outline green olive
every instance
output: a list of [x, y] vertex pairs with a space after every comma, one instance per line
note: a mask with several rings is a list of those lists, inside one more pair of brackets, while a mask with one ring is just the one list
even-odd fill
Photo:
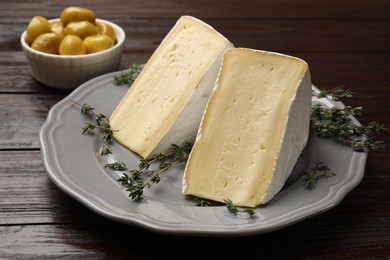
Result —
[[28, 44], [31, 44], [37, 36], [50, 31], [49, 28], [49, 24], [47, 19], [41, 16], [36, 16], [32, 18], [29, 23], [26, 30], [26, 37], [25, 39]]
[[69, 22], [82, 21], [88, 21], [92, 23], [93, 24], [95, 24], [96, 16], [96, 15], [92, 10], [80, 7], [72, 6], [64, 9], [63, 10], [60, 15], [60, 18], [65, 27]]
[[62, 55], [81, 55], [86, 54], [86, 48], [84, 44], [82, 39], [80, 37], [73, 35], [66, 35], [63, 39], [59, 47], [59, 54]]
[[44, 33], [38, 36], [33, 42], [31, 46], [35, 50], [47, 53], [54, 54], [59, 54], [59, 47], [61, 42], [63, 38], [63, 35], [54, 33], [52, 32], [48, 32], [50, 33]]
[[110, 24], [102, 23], [97, 23], [98, 34], [102, 35], [106, 35], [112, 38], [112, 39], [115, 44], [116, 40], [116, 35], [115, 31], [112, 26], [108, 25]]
[[88, 21], [77, 21], [75, 22], [70, 22], [64, 29], [64, 34], [67, 35], [69, 34], [76, 35], [83, 39], [89, 36], [93, 35], [97, 35], [98, 33], [97, 27], [95, 25]]
[[109, 36], [105, 35], [93, 35], [95, 36], [90, 36], [84, 39], [84, 44], [88, 53], [94, 53], [102, 51], [110, 48], [114, 45], [112, 40]]
[[69, 55], [80, 55], [99, 52], [111, 48], [117, 41], [116, 33], [113, 27], [109, 24], [100, 22], [96, 23], [96, 15], [92, 10], [75, 6], [71, 6], [63, 9], [61, 13], [59, 21], [49, 23], [47, 19], [41, 16], [36, 16], [31, 19], [26, 31], [26, 40], [34, 50], [52, 54]]
[[49, 30], [52, 32], [54, 32], [58, 34], [63, 34], [63, 28], [64, 30], [62, 22], [58, 21], [59, 22], [53, 22], [49, 23]]

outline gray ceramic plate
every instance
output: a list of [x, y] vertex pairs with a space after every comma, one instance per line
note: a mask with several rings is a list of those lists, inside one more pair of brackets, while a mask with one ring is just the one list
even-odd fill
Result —
[[[109, 116], [127, 91], [129, 87], [115, 85], [112, 78], [121, 72], [114, 72], [93, 79], [80, 86], [51, 109], [40, 133], [40, 143], [44, 165], [49, 176], [56, 185], [72, 197], [95, 212], [111, 220], [166, 234], [186, 236], [246, 236], [274, 231], [304, 220], [333, 208], [354, 188], [359, 184], [363, 176], [367, 154], [354, 152], [350, 147], [341, 145], [329, 140], [312, 137], [297, 163], [291, 176], [282, 191], [266, 205], [256, 209], [256, 218], [251, 218], [244, 213], [233, 216], [224, 205], [203, 207], [196, 206], [193, 200], [181, 195], [181, 187], [183, 168], [178, 168], [164, 174], [160, 183], [145, 191], [143, 201], [133, 201], [128, 197], [128, 193], [117, 180], [120, 173], [108, 169], [103, 166], [109, 162], [122, 161], [131, 169], [138, 168], [139, 158], [129, 150], [114, 142], [110, 145], [114, 153], [106, 156], [100, 156], [97, 151], [103, 143], [98, 135], [82, 135], [82, 128], [88, 120], [80, 112], [80, 108], [70, 102], [72, 100], [90, 104], [96, 111]], [[320, 180], [316, 188], [310, 191], [304, 189], [304, 180], [301, 174], [312, 166], [314, 161], [322, 161], [337, 174], [332, 177]], [[328, 99], [317, 100], [313, 97], [313, 102], [320, 102], [327, 106], [342, 106], [342, 104]], [[314, 92], [319, 90], [313, 85]]]

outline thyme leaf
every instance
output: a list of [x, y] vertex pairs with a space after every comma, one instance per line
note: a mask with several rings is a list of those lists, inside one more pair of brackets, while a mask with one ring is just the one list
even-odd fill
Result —
[[308, 171], [304, 171], [303, 174], [305, 176], [305, 180], [304, 185], [306, 190], [312, 190], [316, 185], [320, 178], [330, 177], [335, 175], [336, 174], [332, 172], [329, 167], [322, 162], [314, 162], [315, 165]]
[[210, 201], [207, 200], [203, 198], [195, 197], [194, 199], [196, 207], [197, 206], [209, 206], [211, 205]]
[[94, 113], [93, 112], [94, 108], [90, 106], [91, 105], [84, 103], [86, 104], [81, 104], [75, 101], [70, 101], [75, 103], [79, 105], [80, 105], [81, 109], [81, 113], [85, 115], [89, 115]]
[[108, 163], [104, 166], [107, 168], [117, 171], [124, 171], [128, 170], [127, 166], [122, 162], [115, 162], [113, 163]]
[[144, 66], [137, 63], [133, 63], [129, 71], [125, 72], [122, 71], [120, 75], [118, 75], [114, 76], [114, 80], [115, 84], [120, 85], [127, 85], [130, 87], [134, 82], [137, 77], [142, 70]]
[[330, 90], [322, 89], [318, 95], [316, 96], [319, 98], [323, 98], [328, 96], [332, 98], [333, 100], [338, 101], [345, 98], [352, 98], [355, 93], [353, 92], [349, 89], [344, 89], [344, 86], [336, 86], [336, 87]]
[[103, 144], [99, 149], [98, 151], [99, 155], [105, 155], [112, 154], [112, 152], [110, 148], [111, 147], [106, 146]]

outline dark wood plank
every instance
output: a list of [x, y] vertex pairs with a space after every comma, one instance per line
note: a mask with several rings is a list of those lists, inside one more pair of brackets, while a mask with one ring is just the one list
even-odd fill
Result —
[[[390, 52], [390, 33], [385, 33], [390, 26], [390, 20], [379, 21], [373, 20], [347, 20], [341, 19], [330, 22], [326, 20], [310, 20], [312, 21], [287, 19], [279, 20], [268, 19], [260, 20], [242, 19], [238, 20], [206, 18], [205, 22], [212, 26], [230, 40], [236, 47], [245, 47], [283, 52]], [[125, 18], [116, 18], [112, 21], [123, 27], [126, 33], [125, 49], [132, 51], [153, 51], [159, 44], [175, 23], [177, 19], [157, 19], [149, 20], [124, 17]], [[2, 43], [0, 51], [20, 51], [20, 36], [29, 22], [16, 21], [11, 18], [0, 17], [0, 21], [4, 27], [1, 38]], [[16, 64], [20, 59], [11, 63]]]
[[[386, 90], [390, 84], [390, 75], [388, 72], [388, 66], [390, 58], [390, 53], [326, 53], [286, 52], [286, 54], [293, 55], [307, 61], [311, 70], [313, 83], [321, 88], [325, 87], [330, 88], [340, 85], [344, 85], [349, 88], [359, 88], [362, 94], [369, 94], [370, 99], [385, 95], [389, 95]], [[30, 75], [30, 69], [22, 53], [18, 52], [5, 52], [3, 56], [5, 61], [4, 63], [11, 62], [13, 58], [21, 62], [16, 66], [4, 65], [0, 64], [0, 76], [2, 80], [0, 83], [0, 93], [34, 93], [47, 92], [65, 95], [65, 91], [54, 91], [41, 85], [33, 80]], [[130, 68], [132, 63], [146, 63], [152, 53], [152, 50], [144, 52], [132, 50], [126, 50], [122, 58], [121, 69]], [[375, 106], [381, 103], [370, 102], [367, 99], [368, 106]]]
[[[193, 258], [203, 258], [207, 250], [207, 257], [227, 258], [227, 259], [244, 257], [257, 258], [260, 251], [262, 256], [277, 258], [288, 256], [294, 259], [386, 259], [390, 253], [388, 248], [389, 240], [387, 235], [390, 230], [387, 218], [366, 218], [358, 217], [353, 219], [343, 216], [328, 216], [324, 215], [282, 230], [257, 236], [229, 239], [222, 238], [192, 237], [179, 237], [156, 234], [143, 230], [105, 221], [100, 222], [99, 228], [93, 223], [57, 225], [24, 225], [0, 226], [0, 255], [5, 258], [18, 259], [80, 259], [80, 256], [84, 259], [152, 259], [171, 258], [177, 254], [177, 247], [183, 252], [189, 252]], [[331, 237], [333, 238], [324, 240], [324, 237]], [[374, 236], [370, 233], [376, 232]]]
[[[1, 151], [0, 156], [0, 194], [0, 225], [8, 225], [28, 223], [32, 224], [64, 222], [69, 222], [76, 221], [80, 216], [87, 215], [83, 220], [87, 221], [88, 216], [91, 216], [91, 212], [69, 197], [61, 190], [57, 188], [47, 175], [42, 164], [41, 151]], [[77, 214], [68, 214], [71, 210]]]
[[[297, 0], [298, 1], [280, 0], [264, 0], [260, 2], [256, 0], [237, 1], [235, 0], [213, 1], [202, 0], [196, 1], [179, 1], [175, 0], [159, 1], [114, 0], [110, 1], [110, 8], [107, 8], [107, 2], [103, 1], [96, 1], [88, 0], [78, 4], [95, 11], [98, 16], [105, 18], [114, 18], [120, 16], [153, 19], [157, 17], [176, 18], [181, 15], [186, 14], [194, 15], [204, 18], [210, 17], [236, 19], [240, 19], [255, 18], [260, 19], [264, 18], [279, 19], [291, 18], [302, 19], [349, 19], [354, 18], [389, 19], [390, 5], [387, 1], [375, 0], [360, 0], [356, 1], [352, 0], [340, 1], [335, 0], [323, 1]], [[16, 9], [19, 17], [28, 17], [32, 15], [41, 15], [49, 17], [57, 17], [64, 7], [75, 4], [67, 1], [51, 1], [47, 0], [35, 1], [7, 1], [0, 11], [0, 16], [13, 17]]]
[[6, 94], [4, 95], [0, 95], [0, 116], [2, 120], [0, 122], [0, 149], [39, 148], [38, 139], [39, 130], [46, 119], [49, 109], [56, 103], [63, 98], [63, 96], [57, 95], [27, 95], [29, 94], [19, 95]]
[[[368, 20], [335, 20], [331, 22], [324, 20], [313, 20], [309, 22], [304, 20], [260, 20], [262, 21], [253, 20], [210, 19], [203, 19], [226, 37], [237, 47], [244, 47], [282, 52], [386, 52], [390, 51], [390, 34], [383, 33], [390, 27], [390, 21], [385, 20], [380, 22]], [[154, 50], [158, 45], [166, 34], [174, 24], [176, 20], [152, 20], [154, 21], [126, 19], [118, 22], [125, 29], [127, 37], [126, 46], [126, 50], [137, 51], [146, 51]]]

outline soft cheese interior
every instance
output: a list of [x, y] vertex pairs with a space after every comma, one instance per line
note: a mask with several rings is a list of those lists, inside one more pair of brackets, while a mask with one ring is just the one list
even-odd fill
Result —
[[150, 58], [130, 89], [109, 118], [111, 127], [114, 131], [113, 137], [120, 143], [141, 156], [147, 158], [155, 153], [164, 152], [171, 148], [171, 144], [180, 145], [195, 138], [203, 112], [213, 88], [218, 74], [224, 50], [234, 47], [227, 39], [207, 24], [191, 16], [182, 16], [170, 31]]
[[303, 60], [293, 57], [275, 53], [242, 48], [236, 48], [225, 52], [222, 65], [216, 86], [210, 98], [201, 123], [196, 140], [185, 169], [183, 180], [183, 193], [199, 197], [222, 202], [226, 199], [231, 199], [236, 206], [254, 207], [268, 202], [280, 191], [291, 173], [296, 162], [307, 142], [309, 134], [309, 123], [311, 104], [311, 80], [308, 66]]

